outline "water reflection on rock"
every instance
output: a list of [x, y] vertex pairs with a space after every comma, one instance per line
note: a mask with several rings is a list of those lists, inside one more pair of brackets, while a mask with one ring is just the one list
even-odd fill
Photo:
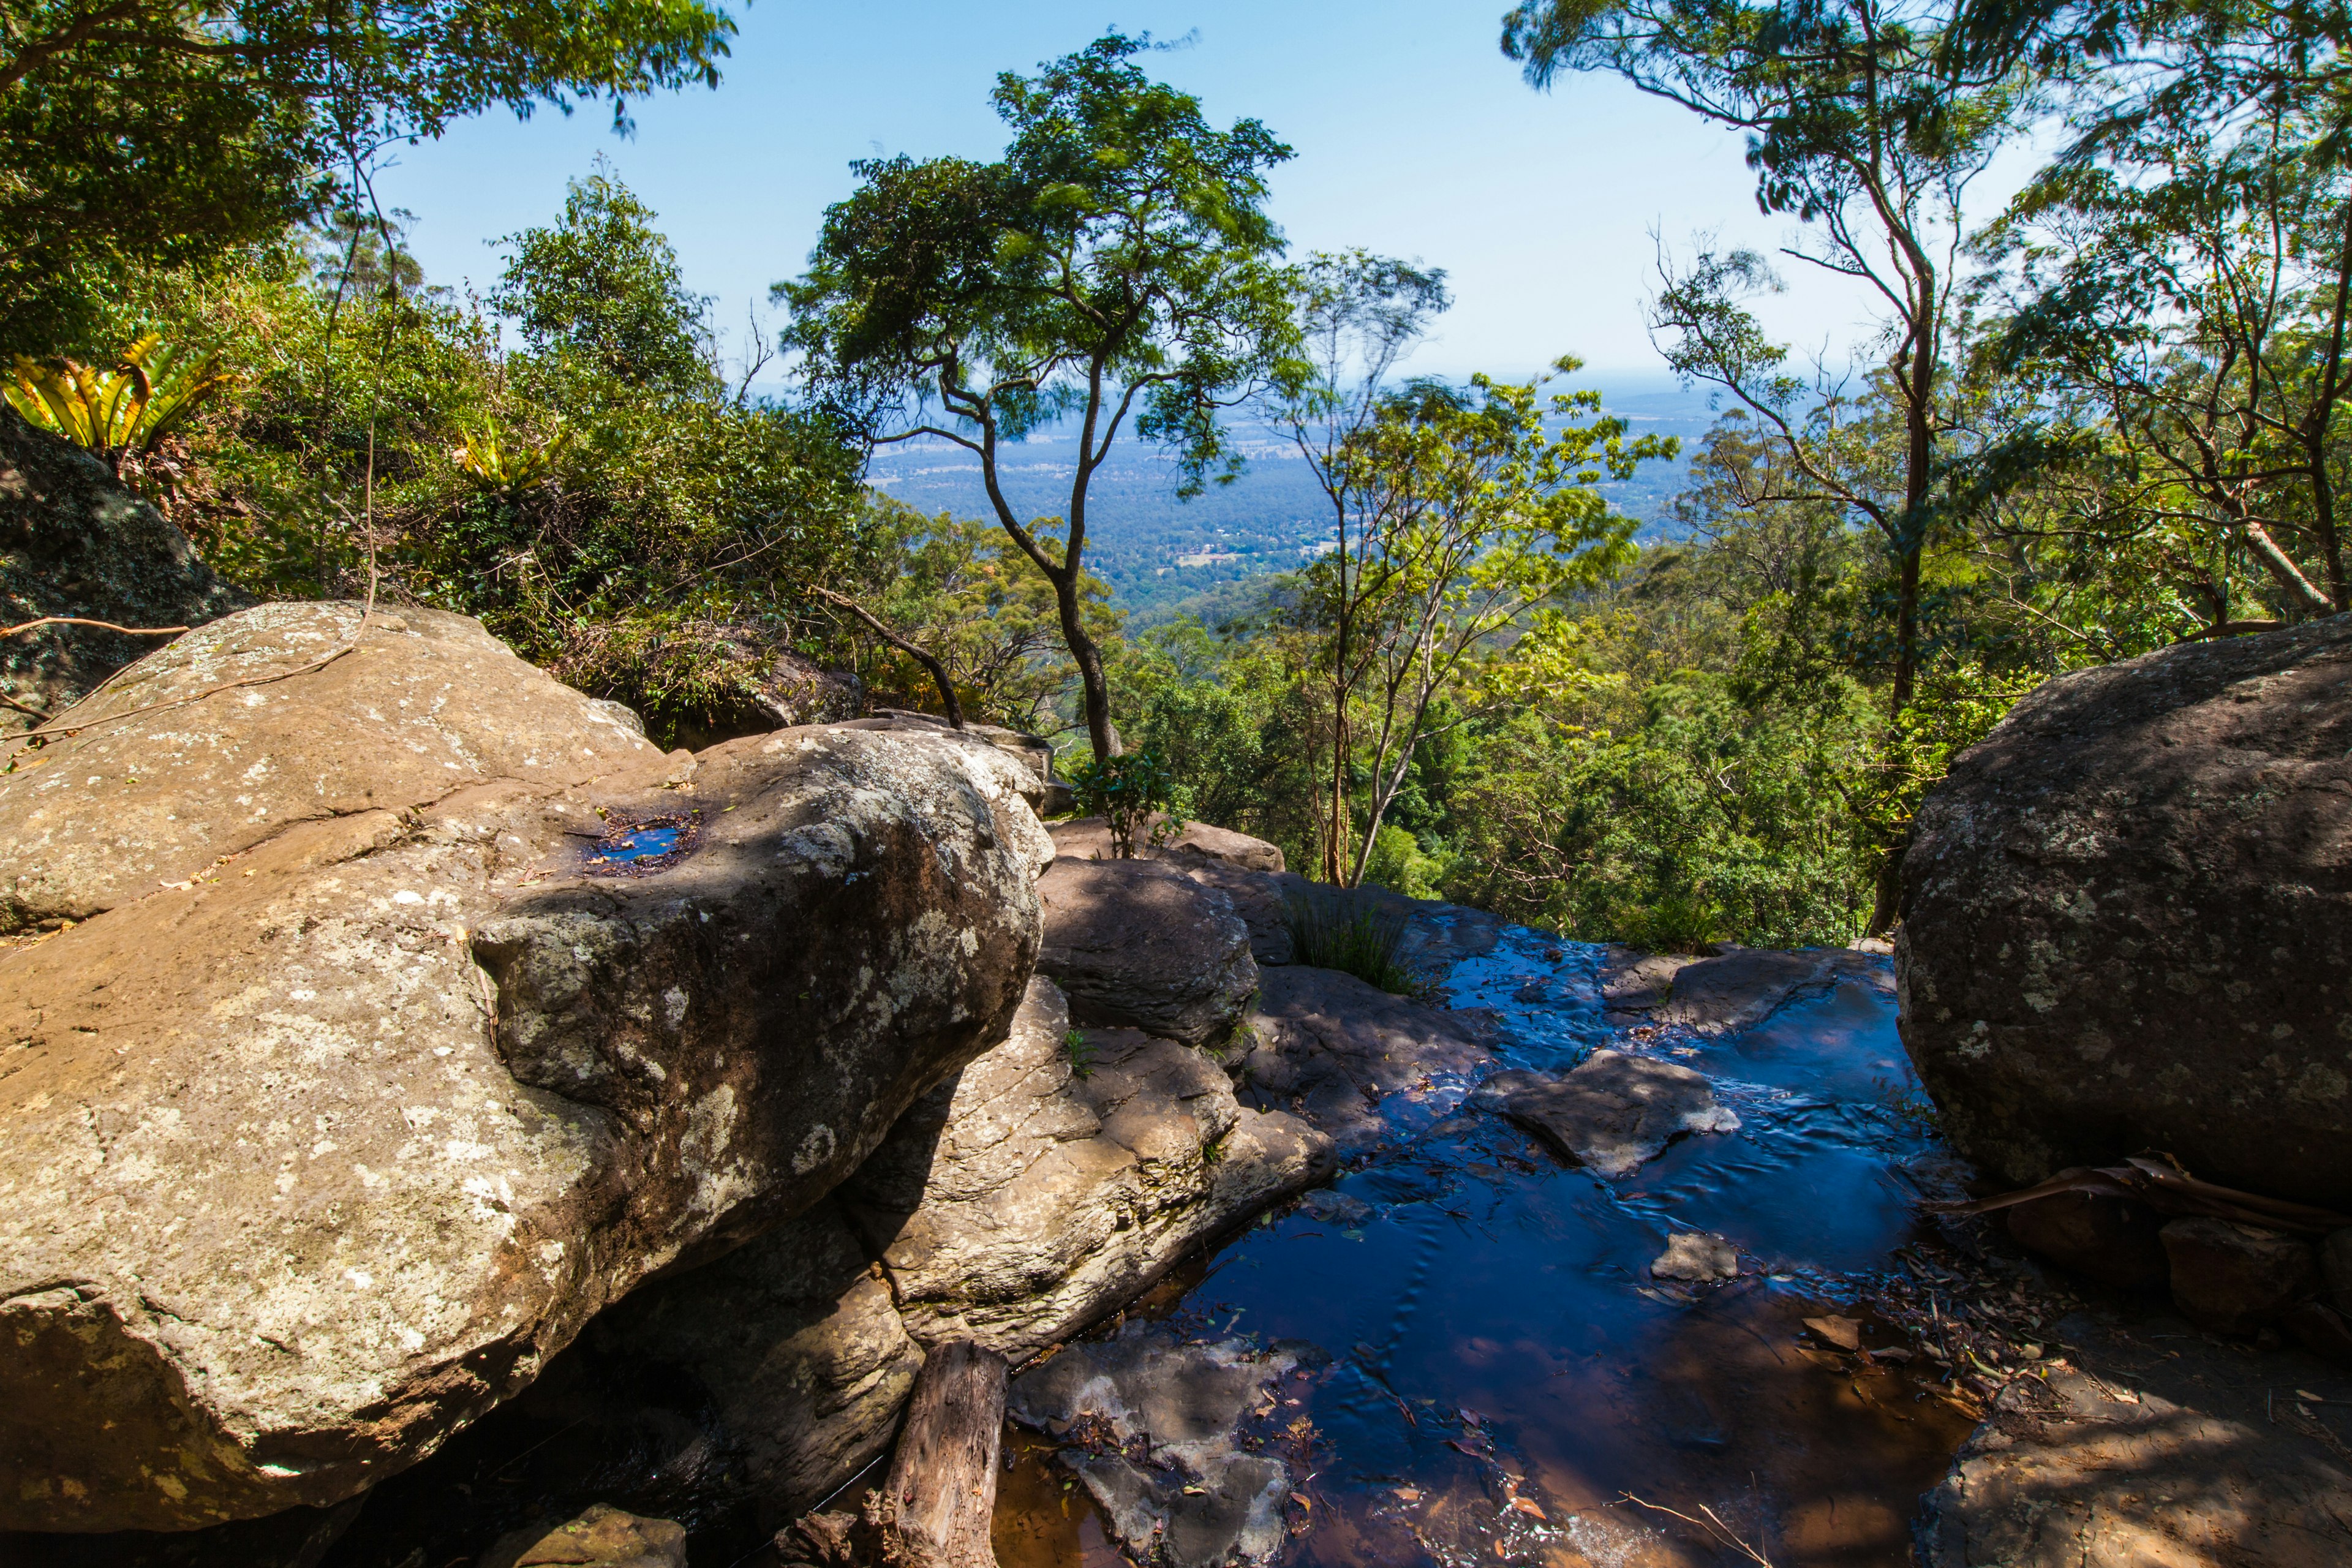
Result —
[[[1877, 1268], [1916, 1234], [1914, 1164], [1937, 1158], [1898, 1040], [1887, 961], [1847, 953], [1753, 967], [1780, 991], [1763, 1001], [1710, 994], [1710, 1006], [1745, 1026], [1706, 1032], [1603, 1002], [1603, 950], [1484, 924], [1451, 967], [1450, 1002], [1484, 1010], [1494, 1070], [1564, 1076], [1602, 1047], [1697, 1070], [1738, 1119], [1738, 1130], [1682, 1139], [1617, 1181], [1565, 1163], [1529, 1133], [1470, 1101], [1481, 1073], [1441, 1072], [1389, 1085], [1374, 1108], [1389, 1131], [1331, 1190], [1263, 1225], [1162, 1287], [1148, 1308], [1170, 1334], [1199, 1343], [1238, 1330], [1327, 1347], [1335, 1363], [1301, 1398], [1303, 1458], [1286, 1512], [1291, 1563], [1515, 1563], [1644, 1568], [1740, 1561], [1734, 1540], [1759, 1547], [1780, 1568], [1907, 1562], [1911, 1521], [1970, 1425], [1897, 1360], [1829, 1350], [1802, 1326], [1806, 1317], [1853, 1312], [1861, 1352], [1897, 1339], [1854, 1305], [1847, 1276]], [[1007, 1567], [1104, 1562], [1109, 1538], [1036, 1450], [1020, 1460], [1000, 1504], [998, 1546]], [[1673, 1237], [1709, 1237], [1700, 1279], [1652, 1279]]]

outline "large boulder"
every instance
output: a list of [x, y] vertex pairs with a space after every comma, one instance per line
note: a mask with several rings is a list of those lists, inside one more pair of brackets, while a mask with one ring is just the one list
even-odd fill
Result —
[[1196, 1045], [1221, 1040], [1240, 1023], [1259, 984], [1247, 929], [1223, 893], [1159, 862], [1138, 859], [1088, 860], [1061, 857], [1037, 882], [1045, 933], [1037, 966], [1067, 994], [1074, 1020], [1083, 1026], [1132, 1026], [1154, 1035]]
[[1195, 1048], [1128, 1029], [1087, 1031], [1072, 1040], [1066, 1003], [1050, 981], [1038, 978], [1007, 1041], [923, 1099], [843, 1191], [893, 1283], [910, 1331], [926, 1343], [970, 1338], [1017, 1362], [1122, 1306], [1196, 1247], [1331, 1173], [1332, 1142], [1288, 1115], [1241, 1108], [1223, 1071]]
[[[803, 1210], [859, 1164], [919, 1094], [1004, 1037], [1039, 940], [1032, 878], [1051, 849], [1023, 796], [1028, 775], [992, 750], [939, 737], [803, 728], [667, 759], [459, 618], [408, 610], [324, 668], [288, 674], [356, 629], [356, 606], [272, 606], [220, 622], [68, 716], [78, 733], [0, 781], [0, 875], [19, 921], [79, 921], [0, 956], [0, 1530], [180, 1529], [344, 1498], [429, 1453], [446, 1436], [521, 1387], [595, 1313], [656, 1271], [688, 1267]], [[222, 676], [284, 677], [221, 691]]]
[[2001, 1181], [2024, 1185], [2067, 1165], [2102, 1165], [2156, 1148], [2206, 1179], [2340, 1209], [2352, 1207], [2352, 618], [2340, 616], [2278, 632], [2179, 647], [2047, 681], [1962, 758], [1922, 806], [1904, 868], [1903, 922], [1897, 946], [1904, 1039], [1958, 1149]]
[[583, 1346], [600, 1368], [660, 1366], [663, 1383], [701, 1390], [714, 1416], [708, 1432], [709, 1501], [748, 1500], [768, 1517], [785, 1519], [820, 1502], [886, 1447], [927, 1345], [969, 1338], [1018, 1363], [1127, 1305], [1187, 1254], [1331, 1172], [1331, 1143], [1290, 1117], [1240, 1109], [1223, 1075], [1196, 1049], [1125, 1030], [1089, 1032], [1073, 1048], [1066, 1003], [1050, 981], [1033, 979], [1007, 1040], [919, 1100], [858, 1171], [817, 1208], [708, 1266], [648, 1286], [596, 1321]]
[[[216, 577], [177, 527], [126, 488], [92, 455], [26, 423], [12, 409], [0, 404], [0, 626], [65, 616], [140, 628], [201, 625], [251, 604], [251, 598]], [[0, 641], [0, 734], [22, 732], [64, 712], [114, 671], [151, 652], [160, 641], [90, 626], [51, 625]]]

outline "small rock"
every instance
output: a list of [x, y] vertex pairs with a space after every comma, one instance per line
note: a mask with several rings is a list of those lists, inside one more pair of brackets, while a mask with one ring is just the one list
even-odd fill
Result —
[[2172, 1295], [2183, 1314], [2200, 1329], [2246, 1338], [2275, 1321], [2295, 1301], [2311, 1294], [2318, 1282], [2315, 1248], [2307, 1243], [2273, 1232], [2211, 1217], [2176, 1218], [2163, 1227], [2160, 1237], [2169, 1257]]
[[[2155, 1289], [2169, 1279], [2169, 1261], [2160, 1237], [2163, 1220], [2143, 1205], [2125, 1199], [2085, 1194], [2065, 1194], [2017, 1205], [2004, 1211], [2007, 1228], [2013, 1238], [2025, 1248], [2096, 1281], [2124, 1290]], [[2079, 1173], [2079, 1167], [2058, 1173], [2061, 1176]]]
[[1302, 1211], [1316, 1221], [1344, 1226], [1358, 1226], [1370, 1218], [1375, 1210], [1363, 1200], [1326, 1187], [1307, 1194], [1299, 1205]]
[[599, 1503], [573, 1520], [551, 1530], [534, 1528], [509, 1532], [478, 1561], [478, 1568], [687, 1568], [687, 1532], [682, 1526], [670, 1521], [644, 1518]]
[[1065, 1450], [1064, 1461], [1080, 1476], [1135, 1561], [1181, 1568], [1268, 1563], [1286, 1540], [1280, 1509], [1292, 1486], [1286, 1467], [1272, 1457], [1244, 1451], [1237, 1439], [1241, 1425], [1283, 1377], [1322, 1352], [1293, 1342], [1261, 1351], [1246, 1337], [1190, 1345], [1160, 1325], [1133, 1325], [1112, 1341], [1071, 1347], [1020, 1378], [1008, 1389], [1007, 1414], [1015, 1421], [1059, 1438], [1081, 1427], [1116, 1450], [1143, 1438], [1154, 1464], [1145, 1470], [1115, 1450]]
[[1861, 1342], [1861, 1324], [1854, 1320], [1837, 1315], [1804, 1318], [1804, 1326], [1823, 1342], [1842, 1351], [1852, 1352], [1859, 1350]]
[[2330, 1303], [2337, 1313], [2352, 1318], [2352, 1227], [2330, 1234], [2321, 1244], [2319, 1249], [2320, 1268]]
[[1653, 1278], [1698, 1282], [1735, 1278], [1738, 1271], [1738, 1249], [1721, 1237], [1689, 1231], [1670, 1236], [1664, 1251], [1649, 1267]]
[[2282, 1316], [2280, 1326], [2313, 1353], [2341, 1365], [2352, 1366], [2352, 1328], [2337, 1311], [2323, 1302], [2313, 1300], [2299, 1304]]
[[1520, 1072], [1499, 1074], [1482, 1086], [1477, 1100], [1541, 1135], [1569, 1159], [1611, 1177], [1622, 1177], [1660, 1153], [1672, 1139], [1692, 1131], [1735, 1132], [1741, 1125], [1736, 1114], [1717, 1103], [1706, 1078], [1688, 1068], [1604, 1049], [1558, 1079]]

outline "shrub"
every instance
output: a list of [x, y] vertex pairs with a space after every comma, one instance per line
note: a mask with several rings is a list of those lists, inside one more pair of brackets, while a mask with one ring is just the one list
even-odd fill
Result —
[[1139, 750], [1096, 762], [1082, 763], [1074, 770], [1071, 784], [1082, 812], [1105, 818], [1117, 858], [1133, 858], [1139, 843], [1146, 847], [1155, 847], [1181, 831], [1185, 825], [1182, 813], [1189, 808], [1188, 794], [1157, 754], [1150, 750]]

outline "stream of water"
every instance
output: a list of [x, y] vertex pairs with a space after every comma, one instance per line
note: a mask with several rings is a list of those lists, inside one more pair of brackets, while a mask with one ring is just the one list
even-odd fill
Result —
[[[1564, 1071], [1599, 1045], [1658, 1054], [1704, 1071], [1743, 1123], [1738, 1133], [1687, 1138], [1615, 1184], [1563, 1163], [1500, 1117], [1462, 1110], [1469, 1083], [1439, 1081], [1382, 1107], [1404, 1138], [1391, 1151], [1173, 1278], [1137, 1310], [1200, 1334], [1244, 1332], [1313, 1342], [1334, 1359], [1284, 1417], [1300, 1488], [1285, 1562], [1299, 1564], [1531, 1564], [1630, 1568], [1753, 1562], [1751, 1547], [1778, 1568], [1905, 1564], [1919, 1497], [1940, 1478], [1970, 1423], [1899, 1365], [1868, 1366], [1811, 1343], [1801, 1321], [1850, 1305], [1858, 1281], [1918, 1237], [1906, 1165], [1934, 1153], [1885, 986], [1849, 979], [1826, 994], [1797, 999], [1747, 1033], [1711, 1041], [1649, 1026], [1612, 1029], [1598, 998], [1601, 950], [1509, 927], [1493, 949], [1453, 965], [1449, 1000], [1501, 1015], [1500, 1066]], [[1088, 1500], [1043, 1446], [1023, 1443], [999, 1498], [995, 1538], [1005, 1568], [1111, 1568], [1122, 1561]], [[1674, 1232], [1720, 1234], [1743, 1255], [1738, 1279], [1693, 1288], [1652, 1280], [1648, 1268]], [[1864, 1345], [1896, 1341], [1865, 1321]]]

